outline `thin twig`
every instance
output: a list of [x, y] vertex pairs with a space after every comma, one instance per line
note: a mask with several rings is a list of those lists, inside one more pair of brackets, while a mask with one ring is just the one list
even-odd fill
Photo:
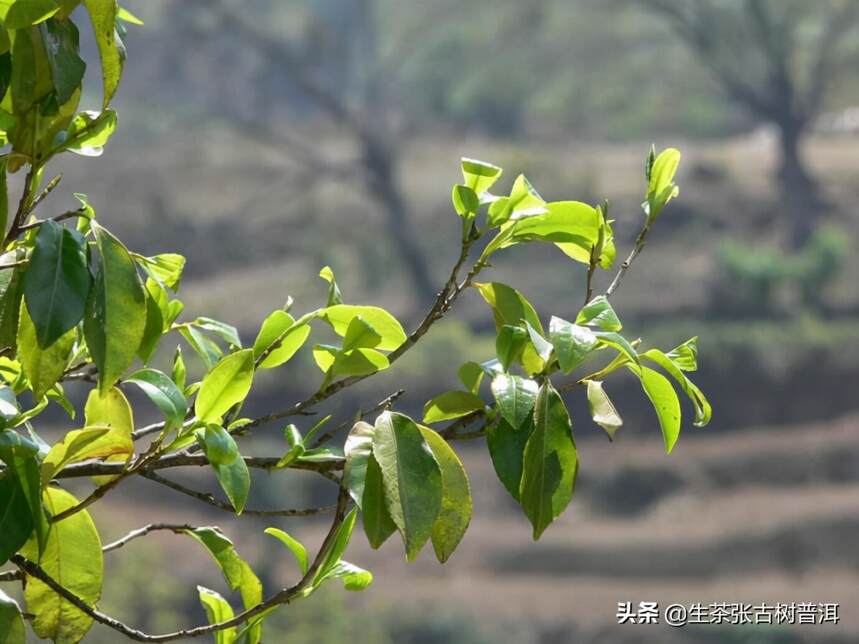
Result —
[[39, 227], [46, 221], [60, 222], [69, 219], [77, 217], [85, 217], [85, 212], [83, 208], [75, 210], [71, 210], [55, 216], [47, 220], [42, 220], [20, 226], [19, 229], [20, 232]]
[[25, 179], [24, 187], [22, 191], [19, 203], [12, 223], [3, 243], [3, 248], [9, 247], [7, 246], [18, 237], [22, 225], [27, 214], [27, 210], [32, 192], [34, 179], [37, 173], [37, 169], [35, 165], [31, 165]]
[[188, 530], [193, 530], [197, 527], [187, 524], [175, 524], [153, 523], [132, 531], [123, 537], [102, 547], [102, 552], [105, 553], [121, 548], [131, 541], [144, 536], [154, 531], [170, 531], [177, 534], [180, 534]]
[[[32, 213], [35, 209], [60, 183], [63, 177], [63, 174], [59, 174], [50, 180], [44, 189], [35, 197], [26, 210], [26, 215]], [[19, 230], [23, 230], [26, 228], [22, 226]]]
[[[235, 509], [231, 504], [221, 501], [211, 494], [198, 491], [161, 476], [154, 472], [142, 472], [141, 475], [145, 478], [203, 502], [216, 508], [235, 514]], [[244, 508], [242, 515], [269, 517], [282, 516], [311, 516], [335, 510], [335, 505], [299, 509], [261, 510]]]
[[20, 570], [9, 570], [0, 572], [0, 583], [5, 582], [9, 582], [18, 581], [23, 579], [23, 575]]
[[642, 227], [637, 236], [632, 250], [627, 258], [623, 262], [613, 280], [605, 292], [605, 296], [608, 298], [616, 291], [619, 286], [621, 281], [634, 260], [640, 254], [644, 247], [646, 242], [646, 238], [650, 230], [651, 224], [650, 218], [648, 217]]
[[311, 448], [316, 448], [328, 441], [340, 431], [352, 426], [355, 422], [359, 421], [368, 416], [377, 412], [389, 409], [405, 392], [405, 389], [400, 389], [378, 403], [371, 409], [359, 411], [355, 416], [319, 436], [316, 441], [312, 444]]

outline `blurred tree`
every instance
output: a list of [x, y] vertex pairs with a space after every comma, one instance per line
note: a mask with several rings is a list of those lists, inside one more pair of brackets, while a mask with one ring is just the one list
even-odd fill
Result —
[[828, 93], [841, 72], [855, 59], [859, 29], [859, 3], [854, 0], [824, 0], [816, 2], [800, 0], [635, 0], [665, 18], [673, 29], [712, 73], [713, 77], [730, 99], [750, 112], [756, 119], [776, 126], [779, 136], [780, 162], [777, 176], [786, 213], [790, 219], [791, 237], [794, 248], [803, 246], [816, 227], [821, 203], [818, 186], [804, 164], [801, 154], [801, 140], [823, 108]]
[[[263, 91], [275, 91], [279, 95], [252, 102], [260, 118], [248, 119], [246, 105], [230, 109], [229, 101], [218, 102], [218, 108], [227, 112], [231, 124], [257, 139], [277, 146], [313, 175], [359, 183], [384, 213], [386, 232], [403, 261], [419, 304], [433, 301], [436, 291], [426, 255], [412, 222], [413, 217], [399, 181], [399, 141], [403, 132], [390, 108], [386, 92], [386, 61], [379, 53], [377, 30], [379, 18], [376, 0], [344, 0], [317, 2], [290, 2], [268, 8], [269, 27], [247, 18], [248, 12], [229, 0], [198, 0], [200, 11], [191, 15], [182, 8], [177, 15], [191, 21], [199, 44], [221, 47], [220, 38], [226, 33], [237, 43], [245, 58], [252, 56], [251, 67], [260, 78]], [[307, 139], [295, 130], [284, 129], [283, 109], [320, 116], [344, 137], [338, 142], [354, 150], [356, 159], [336, 160], [326, 153], [320, 142]], [[281, 100], [286, 93], [292, 100]]]

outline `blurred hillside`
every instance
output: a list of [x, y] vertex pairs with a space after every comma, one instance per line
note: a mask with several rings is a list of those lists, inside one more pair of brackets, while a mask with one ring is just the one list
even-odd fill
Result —
[[[439, 287], [456, 255], [459, 224], [448, 199], [464, 155], [503, 165], [506, 188], [523, 171], [546, 199], [610, 200], [620, 256], [625, 256], [640, 225], [644, 158], [651, 144], [681, 148], [680, 197], [668, 207], [613, 303], [632, 334], [665, 348], [700, 334], [700, 384], [714, 402], [714, 421], [707, 430], [687, 430], [671, 458], [662, 455], [655, 417], [633, 381], [611, 384], [626, 424], [611, 446], [574, 400], [577, 438], [587, 461], [572, 512], [536, 546], [494, 479], [482, 444], [465, 451], [475, 490], [476, 517], [454, 567], [401, 563], [390, 544], [380, 555], [355, 546], [354, 559], [377, 574], [372, 590], [356, 599], [332, 589], [324, 608], [291, 606], [279, 623], [290, 642], [437, 642], [632, 643], [658, 641], [645, 630], [619, 631], [613, 623], [617, 601], [842, 601], [843, 627], [817, 630], [659, 632], [658, 642], [844, 643], [858, 641], [859, 627], [849, 603], [859, 580], [857, 500], [859, 337], [859, 131], [850, 116], [859, 104], [859, 39], [849, 2], [710, 1], [719, 18], [751, 30], [753, 14], [730, 14], [737, 7], [763, 6], [774, 43], [791, 47], [788, 69], [804, 69], [838, 35], [820, 102], [800, 140], [802, 170], [813, 183], [785, 192], [783, 130], [727, 92], [719, 73], [768, 74], [767, 61], [744, 51], [748, 71], [726, 58], [723, 72], [682, 38], [673, 20], [647, 2], [587, 0], [395, 0], [208, 0], [154, 3], [128, 1], [147, 26], [128, 31], [129, 66], [119, 98], [120, 126], [103, 158], [68, 164], [62, 186], [49, 198], [60, 210], [83, 185], [103, 221], [133, 248], [145, 253], [179, 251], [189, 258], [181, 294], [189, 316], [208, 315], [236, 325], [250, 343], [262, 318], [292, 296], [300, 312], [324, 303], [326, 283], [316, 277], [321, 266], [332, 265], [347, 303], [378, 303], [410, 323], [420, 317], [428, 283]], [[404, 411], [417, 413], [426, 399], [454, 382], [459, 363], [492, 355], [491, 319], [479, 297], [467, 296], [454, 319], [442, 323], [393, 370], [350, 390], [330, 409], [343, 417], [405, 385]], [[121, 569], [126, 581], [149, 567], [170, 565], [189, 580], [141, 589], [131, 621], [157, 629], [201, 619], [192, 583], [219, 584], [192, 545], [157, 536]], [[562, 256], [533, 249], [499, 259], [490, 276], [522, 290], [540, 310], [568, 318], [581, 306], [585, 273]], [[115, 527], [110, 537], [151, 520], [189, 519], [183, 500], [141, 483], [134, 509], [107, 504], [95, 519]], [[294, 379], [295, 368], [268, 375], [268, 388], [248, 405], [249, 414], [297, 400], [319, 384]], [[286, 498], [295, 507], [326, 494], [300, 477], [285, 491], [263, 476], [253, 482], [260, 506]], [[291, 574], [273, 546], [257, 536], [238, 549], [262, 565], [272, 586]], [[274, 426], [249, 451], [283, 449]], [[105, 600], [107, 610], [128, 605], [122, 580]], [[191, 521], [231, 526], [228, 515], [201, 513]], [[327, 634], [310, 628], [323, 611], [330, 620]], [[803, 216], [813, 223], [804, 240], [795, 235]], [[306, 349], [294, 359], [314, 370]]]

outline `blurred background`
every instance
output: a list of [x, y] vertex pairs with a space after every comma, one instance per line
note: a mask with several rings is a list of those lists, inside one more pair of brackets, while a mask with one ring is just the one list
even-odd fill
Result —
[[[102, 159], [67, 162], [61, 203], [72, 190], [87, 192], [102, 222], [142, 253], [181, 252], [189, 259], [181, 294], [188, 316], [212, 316], [238, 326], [244, 341], [252, 341], [261, 319], [292, 296], [300, 313], [324, 303], [326, 286], [316, 273], [331, 264], [347, 302], [384, 305], [411, 327], [445, 278], [456, 255], [459, 225], [448, 198], [464, 154], [504, 166], [504, 188], [523, 171], [546, 199], [610, 200], [620, 256], [625, 256], [640, 225], [644, 158], [651, 144], [681, 148], [680, 197], [662, 214], [646, 248], [613, 301], [631, 336], [666, 349], [700, 334], [699, 383], [714, 403], [714, 421], [704, 430], [692, 429], [690, 409], [675, 453], [665, 456], [656, 420], [635, 381], [618, 378], [607, 385], [626, 422], [613, 445], [589, 419], [582, 395], [569, 397], [583, 467], [572, 508], [534, 545], [527, 522], [496, 480], [483, 442], [460, 446], [472, 479], [476, 514], [462, 545], [445, 567], [425, 555], [408, 565], [395, 538], [375, 553], [357, 536], [348, 558], [374, 571], [376, 581], [366, 593], [351, 596], [332, 584], [312, 600], [282, 609], [269, 623], [266, 642], [589, 644], [607, 642], [845, 643], [859, 641], [855, 600], [859, 585], [859, 278], [859, 2], [786, 0], [193, 0], [127, 3], [147, 26], [129, 28], [127, 70], [118, 101], [121, 125]], [[149, 631], [204, 621], [194, 584], [227, 591], [200, 546], [180, 537], [155, 535], [108, 556], [104, 609]], [[493, 356], [492, 318], [477, 294], [466, 294], [459, 307], [394, 369], [344, 393], [330, 409], [342, 419], [405, 385], [401, 409], [417, 415], [425, 400], [454, 384], [459, 363]], [[293, 561], [261, 529], [275, 524], [314, 544], [326, 526], [313, 520], [240, 522], [144, 481], [97, 505], [93, 515], [108, 540], [152, 520], [222, 525], [271, 590], [297, 579]], [[839, 626], [755, 627], [707, 626], [680, 628], [616, 624], [618, 601], [697, 602], [841, 602]], [[490, 276], [519, 288], [544, 315], [574, 316], [583, 298], [584, 270], [557, 253], [523, 247], [500, 258]], [[313, 391], [315, 367], [306, 348], [287, 368], [268, 374], [248, 413], [279, 409]], [[255, 507], [300, 507], [329, 501], [331, 489], [298, 473], [254, 478]], [[280, 427], [268, 426], [245, 450], [268, 455], [284, 450]], [[190, 472], [184, 480], [216, 491], [208, 472]], [[116, 642], [113, 631], [93, 630], [92, 642]]]

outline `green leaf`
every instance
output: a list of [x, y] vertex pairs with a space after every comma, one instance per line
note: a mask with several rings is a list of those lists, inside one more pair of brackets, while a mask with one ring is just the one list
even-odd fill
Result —
[[[214, 624], [230, 620], [235, 616], [232, 608], [228, 602], [218, 593], [214, 591], [198, 585], [197, 588], [200, 600], [208, 618], [209, 624]], [[214, 632], [215, 644], [233, 644], [236, 640], [236, 627], [228, 627]]]
[[491, 226], [499, 226], [509, 220], [516, 220], [541, 214], [546, 213], [546, 204], [525, 176], [521, 174], [515, 180], [508, 198], [499, 200], [493, 203], [488, 212], [488, 221]]
[[80, 112], [72, 121], [66, 131], [59, 134], [55, 143], [55, 152], [70, 151], [85, 157], [97, 157], [102, 155], [105, 146], [115, 130], [117, 123], [117, 116], [114, 110], [106, 110], [102, 112], [86, 111]]
[[[40, 551], [44, 548], [49, 528], [43, 506], [38, 456], [40, 452], [39, 446], [12, 430], [0, 431], [0, 459], [7, 465], [8, 471], [7, 480], [17, 480], [21, 492], [26, 500], [37, 539], [37, 544]], [[4, 529], [0, 534], [6, 533]]]
[[189, 324], [210, 332], [220, 337], [232, 347], [238, 348], [242, 348], [242, 342], [235, 327], [226, 323], [206, 317], [198, 317]]
[[472, 218], [476, 213], [480, 205], [480, 201], [477, 194], [468, 186], [458, 184], [453, 186], [451, 198], [456, 212], [462, 218]]
[[396, 531], [397, 527], [388, 511], [385, 498], [384, 482], [380, 465], [371, 452], [367, 461], [361, 504], [363, 528], [371, 548], [377, 549]]
[[269, 315], [263, 323], [258, 334], [253, 346], [255, 360], [269, 350], [268, 356], [261, 363], [258, 368], [273, 368], [283, 364], [293, 357], [307, 339], [311, 331], [310, 326], [304, 323], [296, 325], [293, 317], [283, 310], [278, 310]]
[[464, 184], [474, 192], [478, 196], [489, 190], [492, 186], [500, 177], [502, 173], [502, 169], [492, 164], [475, 159], [465, 158], [461, 158], [461, 167]]
[[443, 495], [440, 510], [432, 529], [431, 539], [436, 556], [440, 563], [445, 563], [456, 548], [467, 530], [472, 514], [472, 501], [468, 477], [458, 456], [446, 441], [436, 432], [429, 428], [419, 427], [441, 470]]
[[389, 313], [383, 309], [371, 306], [361, 306], [338, 304], [324, 309], [319, 313], [319, 317], [328, 323], [338, 335], [344, 338], [353, 319], [359, 316], [381, 336], [381, 340], [376, 348], [380, 350], [390, 351], [399, 347], [406, 339], [406, 335], [401, 324]]
[[653, 162], [649, 174], [645, 211], [651, 221], [655, 219], [663, 207], [673, 198], [679, 194], [679, 189], [674, 183], [674, 179], [681, 157], [680, 152], [674, 148], [667, 148], [658, 155]]
[[110, 432], [110, 427], [96, 427], [69, 431], [62, 440], [54, 444], [45, 458], [41, 467], [41, 479], [44, 486], [68, 464], [94, 458], [115, 454], [126, 453], [126, 445], [122, 443], [108, 444], [103, 442], [95, 443]]
[[470, 361], [463, 364], [458, 371], [458, 377], [467, 390], [476, 395], [479, 391], [480, 385], [485, 374], [484, 368], [478, 363]]
[[[50, 68], [57, 104], [62, 105], [71, 100], [76, 91], [80, 89], [86, 67], [84, 62], [79, 55], [79, 36], [78, 29], [72, 21], [50, 18], [40, 25], [39, 29], [45, 48], [45, 54]], [[23, 4], [20, 0], [16, 4]]]
[[[117, 461], [126, 461], [134, 452], [133, 432], [134, 426], [132, 409], [123, 393], [115, 386], [102, 396], [97, 388], [90, 391], [84, 410], [87, 427], [101, 427], [106, 426], [110, 428], [110, 432], [89, 446], [89, 450], [98, 451], [111, 450], [106, 460]], [[108, 481], [112, 477], [96, 477], [96, 482], [100, 484]]]
[[707, 425], [712, 418], [712, 407], [702, 392], [667, 355], [657, 349], [651, 349], [641, 354], [641, 356], [655, 363], [672, 376], [693, 404], [695, 411], [694, 425], [700, 427]]
[[115, 30], [118, 8], [116, 0], [82, 0], [89, 13], [101, 59], [103, 83], [103, 108], [107, 108], [119, 84], [125, 59], [125, 48]]
[[204, 362], [207, 368], [211, 369], [220, 358], [223, 353], [216, 343], [198, 329], [192, 326], [185, 325], [179, 327], [179, 332], [192, 348]]
[[126, 22], [139, 26], [143, 26], [145, 24], [142, 20], [125, 8], [119, 7], [117, 15], [118, 20]]
[[245, 349], [226, 356], [207, 374], [203, 380], [195, 402], [195, 412], [198, 419], [206, 423], [218, 423], [226, 412], [232, 407], [245, 399], [251, 388], [254, 372], [254, 358], [252, 349]]
[[23, 370], [29, 380], [35, 400], [40, 400], [55, 385], [65, 372], [77, 334], [76, 328], [72, 328], [59, 338], [51, 345], [44, 349], [39, 346], [36, 329], [27, 311], [26, 306], [21, 306], [17, 343], [19, 348], [19, 357]]
[[[481, 295], [493, 310], [496, 331], [500, 331], [504, 325], [522, 328], [523, 320], [527, 322], [542, 334], [543, 328], [535, 309], [522, 294], [507, 285], [499, 283], [473, 283]], [[530, 373], [539, 373], [545, 365], [532, 346], [526, 342], [521, 357], [523, 367]], [[515, 349], [517, 345], [513, 344], [511, 348]], [[510, 363], [504, 366], [505, 371]], [[517, 358], [513, 357], [511, 363]]]
[[533, 326], [526, 321], [525, 324], [530, 344], [543, 363], [547, 364], [550, 362], [553, 350], [552, 344], [545, 339], [541, 333], [536, 330]]
[[525, 447], [519, 497], [522, 506], [533, 527], [533, 536], [536, 541], [550, 523], [561, 514], [572, 498], [578, 467], [577, 451], [573, 440], [571, 422], [563, 400], [550, 383], [546, 382], [540, 387], [535, 407], [534, 428]]
[[222, 488], [226, 494], [238, 515], [240, 515], [247, 500], [250, 486], [250, 475], [246, 464], [240, 453], [233, 437], [223, 428], [214, 424], [209, 424], [204, 428], [196, 431], [195, 434]]
[[100, 390], [106, 393], [133, 362], [144, 333], [146, 321], [146, 293], [133, 260], [125, 246], [109, 232], [97, 224], [92, 225], [101, 260], [94, 288], [89, 301], [84, 327], [85, 337], [98, 372]]
[[349, 351], [343, 351], [336, 347], [328, 345], [313, 345], [313, 357], [320, 369], [325, 372], [329, 378], [339, 377], [360, 376], [368, 375], [388, 368], [390, 364], [385, 355], [373, 349], [360, 348]]
[[86, 244], [84, 238], [77, 232], [67, 229], [52, 221], [45, 221], [39, 228], [32, 256], [23, 278], [24, 298], [32, 321], [36, 328], [38, 344], [43, 348], [48, 347], [80, 322], [83, 317], [91, 284], [91, 279], [86, 260]]
[[698, 337], [694, 337], [668, 352], [667, 356], [680, 370], [693, 372], [697, 370], [698, 341]]
[[538, 383], [532, 380], [513, 375], [502, 374], [497, 376], [492, 380], [491, 389], [497, 403], [500, 414], [514, 429], [518, 430], [530, 417], [533, 411], [539, 387]]
[[487, 444], [496, 474], [503, 485], [513, 498], [518, 501], [523, 468], [524, 449], [533, 430], [533, 417], [527, 420], [521, 428], [517, 429], [512, 426], [503, 418], [499, 418], [497, 423], [487, 427]]
[[662, 374], [649, 368], [633, 364], [626, 364], [627, 368], [639, 377], [642, 386], [647, 396], [651, 402], [657, 414], [663, 436], [666, 452], [670, 454], [679, 437], [681, 426], [681, 411], [678, 398], [671, 384]]
[[155, 280], [161, 283], [175, 292], [178, 291], [185, 265], [186, 259], [182, 255], [170, 253], [166, 253], [148, 257], [135, 255], [135, 258], [147, 273]]
[[604, 331], [615, 332], [622, 330], [622, 325], [620, 321], [608, 300], [605, 296], [597, 296], [590, 301], [579, 313], [576, 319], [576, 324], [596, 327]]
[[432, 399], [424, 405], [423, 422], [430, 424], [462, 417], [474, 412], [484, 410], [485, 404], [481, 398], [470, 392], [456, 391], [448, 391]]
[[[263, 596], [263, 590], [261, 582], [246, 561], [241, 558], [236, 551], [232, 542], [217, 527], [202, 527], [192, 530], [185, 530], [186, 534], [192, 537], [207, 549], [222, 572], [228, 585], [231, 590], [240, 592], [245, 610], [262, 602]], [[259, 642], [261, 637], [261, 622], [254, 625], [250, 630], [248, 637], [249, 644]]]
[[10, 472], [6, 472], [4, 477], [0, 479], [0, 566], [4, 563], [26, 543], [34, 529], [33, 518], [27, 498], [19, 480]]
[[165, 331], [165, 327], [169, 328], [169, 323], [165, 324], [165, 316], [169, 316], [168, 296], [166, 290], [162, 285], [151, 278], [147, 278], [145, 285], [146, 295], [146, 317], [143, 335], [137, 353], [144, 365], [149, 361]]
[[616, 332], [600, 331], [595, 331], [594, 334], [597, 338], [600, 345], [603, 345], [614, 349], [624, 356], [630, 361], [634, 363], [639, 363], [639, 356], [634, 346], [625, 338]]
[[180, 390], [184, 391], [186, 383], [187, 370], [182, 353], [181, 347], [177, 346], [174, 356], [172, 369], [171, 373], [171, 377], [173, 381]]
[[557, 317], [552, 316], [549, 327], [551, 340], [562, 372], [568, 374], [581, 364], [592, 350], [597, 347], [598, 341], [592, 330], [584, 326], [576, 325]]
[[[91, 606], [96, 604], [101, 594], [103, 575], [103, 561], [100, 537], [87, 510], [82, 510], [57, 523], [53, 524], [43, 551], [39, 557], [36, 543], [31, 539], [21, 553], [27, 558], [38, 563], [45, 572], [66, 589]], [[35, 615], [31, 625], [35, 634], [39, 637], [65, 643], [79, 642], [90, 629], [93, 620], [38, 579], [27, 576], [25, 588], [26, 609]], [[54, 516], [77, 505], [77, 499], [64, 490], [57, 488], [47, 488], [44, 492], [44, 503], [50, 514]]]
[[344, 445], [344, 454], [346, 461], [344, 468], [343, 481], [346, 487], [359, 509], [362, 503], [368, 460], [372, 451], [374, 427], [363, 421], [357, 421], [349, 432]]
[[59, 9], [56, 0], [18, 0], [9, 6], [8, 12], [5, 17], [5, 28], [9, 30], [24, 29], [44, 21], [56, 14]]
[[182, 424], [187, 413], [187, 401], [177, 385], [163, 372], [153, 369], [142, 369], [130, 375], [124, 382], [137, 385], [152, 401], [160, 410], [168, 423], [177, 426]]
[[357, 348], [373, 348], [379, 345], [381, 341], [381, 337], [369, 323], [365, 322], [359, 315], [350, 322], [345, 335], [342, 348], [345, 352]]
[[331, 568], [326, 575], [324, 579], [338, 578], [342, 580], [345, 590], [354, 592], [364, 590], [372, 583], [373, 577], [370, 572], [346, 561], [341, 560]]
[[407, 561], [412, 561], [432, 534], [433, 526], [441, 508], [443, 489], [440, 468], [418, 426], [406, 416], [390, 412], [385, 412], [376, 419], [373, 447], [373, 453], [381, 468], [387, 508], [405, 543]]
[[0, 590], [0, 640], [6, 644], [26, 644], [26, 631], [23, 618], [19, 607], [16, 601]]
[[[517, 362], [523, 361], [523, 354], [526, 348], [531, 348], [528, 342], [528, 332], [521, 326], [504, 325], [498, 332], [496, 339], [496, 354], [503, 371], [508, 371], [511, 365]], [[539, 364], [540, 370], [542, 367], [542, 360]]]
[[593, 380], [587, 380], [587, 396], [591, 415], [595, 423], [601, 426], [606, 432], [610, 440], [613, 440], [614, 436], [623, 423], [622, 420], [608, 396], [604, 391], [602, 382]]
[[334, 272], [329, 266], [325, 266], [320, 271], [319, 276], [328, 282], [329, 284], [327, 300], [327, 306], [329, 307], [343, 303], [341, 292], [335, 278]]
[[309, 563], [307, 551], [302, 543], [284, 531], [273, 527], [268, 527], [264, 532], [276, 538], [280, 541], [291, 551], [299, 565], [302, 575], [306, 574], [309, 567]]

